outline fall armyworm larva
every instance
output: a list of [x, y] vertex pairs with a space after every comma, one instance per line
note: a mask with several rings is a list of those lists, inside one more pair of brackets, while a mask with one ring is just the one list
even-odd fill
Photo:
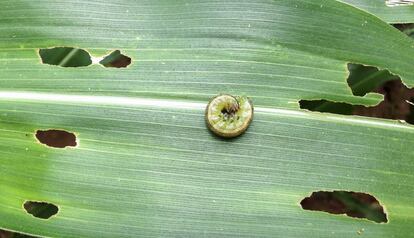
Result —
[[238, 136], [244, 133], [247, 129], [252, 121], [254, 112], [253, 105], [250, 99], [246, 97], [240, 96], [235, 96], [224, 94], [215, 97], [211, 99], [206, 109], [205, 115], [207, 127], [215, 134], [221, 137], [228, 138], [233, 138]]

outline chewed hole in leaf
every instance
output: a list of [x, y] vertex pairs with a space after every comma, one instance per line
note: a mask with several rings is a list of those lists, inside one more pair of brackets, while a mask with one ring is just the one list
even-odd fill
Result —
[[386, 82], [394, 80], [399, 80], [399, 77], [391, 73], [387, 70], [381, 70], [376, 67], [349, 63], [348, 68], [350, 74], [347, 80], [348, 84], [352, 91], [354, 95], [359, 96], [364, 96], [368, 93], [374, 91]]
[[326, 100], [300, 100], [299, 103], [301, 109], [306, 109], [306, 110], [322, 112], [328, 113], [332, 113], [344, 115], [353, 115], [353, 111], [355, 110], [355, 106], [350, 104], [334, 102]]
[[386, 0], [385, 2], [387, 6], [391, 7], [402, 6], [407, 6], [414, 5], [414, 0]]
[[368, 93], [375, 93], [384, 95], [384, 100], [376, 106], [369, 107], [361, 105], [355, 105], [344, 102], [335, 102], [322, 99], [316, 100], [300, 100], [299, 105], [301, 109], [306, 109], [311, 111], [315, 111], [327, 113], [332, 113], [344, 115], [356, 115], [370, 117], [399, 120], [403, 120], [409, 123], [413, 122], [412, 116], [414, 111], [414, 106], [407, 102], [414, 98], [414, 89], [407, 88], [402, 82], [399, 76], [391, 73], [387, 70], [381, 70], [376, 67], [366, 66], [359, 64], [353, 64], [348, 64], [349, 74], [347, 81], [350, 88], [355, 96], [364, 96]]
[[58, 148], [73, 147], [77, 146], [76, 135], [73, 133], [62, 130], [58, 130], [53, 129], [49, 130], [37, 130], [35, 135], [39, 142], [48, 146]]
[[31, 214], [32, 215], [37, 218], [44, 219], [48, 219], [58, 213], [59, 209], [57, 206], [51, 203], [34, 201], [26, 201], [23, 205], [23, 206], [27, 213]]
[[386, 83], [374, 91], [384, 95], [384, 101], [377, 105], [372, 107], [368, 107], [360, 105], [355, 105], [339, 102], [334, 102], [326, 100], [300, 100], [299, 103], [301, 109], [326, 113], [331, 113], [345, 115], [354, 115], [379, 118], [398, 120], [403, 120], [410, 124], [414, 124], [414, 105], [410, 103], [410, 100], [414, 98], [414, 89], [409, 89], [399, 80], [385, 82]]
[[83, 67], [88, 66], [92, 64], [92, 60], [90, 54], [86, 51], [82, 49], [70, 47], [57, 47], [53, 48], [39, 49], [39, 54], [43, 63], [46, 64], [59, 66], [64, 67]]
[[379, 202], [374, 196], [365, 193], [342, 191], [335, 191], [331, 192], [321, 191], [313, 192], [310, 197], [307, 197], [302, 200], [300, 204], [304, 210], [319, 211], [325, 212], [333, 214], [344, 214], [350, 217], [357, 218], [364, 218], [377, 223], [387, 223], [388, 221], [387, 216], [382, 205]]
[[132, 60], [131, 58], [125, 55], [121, 54], [122, 53], [118, 50], [114, 51], [99, 62], [101, 64], [105, 67], [122, 68], [124, 68], [130, 65]]

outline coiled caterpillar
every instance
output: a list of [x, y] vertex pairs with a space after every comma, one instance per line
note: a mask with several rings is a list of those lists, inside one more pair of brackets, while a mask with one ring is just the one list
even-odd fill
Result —
[[254, 110], [253, 105], [250, 99], [246, 97], [240, 96], [235, 96], [224, 94], [215, 97], [211, 99], [207, 106], [205, 113], [206, 124], [211, 131], [215, 134], [221, 137], [228, 138], [233, 138], [238, 136], [244, 133], [248, 128], [253, 118]]

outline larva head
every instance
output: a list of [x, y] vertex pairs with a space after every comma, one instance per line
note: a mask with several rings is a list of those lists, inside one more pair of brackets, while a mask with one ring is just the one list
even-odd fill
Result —
[[211, 100], [207, 106], [206, 111], [206, 122], [209, 129], [215, 134], [222, 137], [229, 138], [237, 137], [246, 131], [250, 124], [253, 118], [253, 106], [250, 100], [246, 97], [235, 96], [227, 95], [220, 95], [215, 97]]

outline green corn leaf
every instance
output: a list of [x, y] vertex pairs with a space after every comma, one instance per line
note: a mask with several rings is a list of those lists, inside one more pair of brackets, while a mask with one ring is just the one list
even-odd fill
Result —
[[[359, 237], [410, 237], [414, 221], [414, 172], [412, 142], [414, 138], [414, 128], [404, 123], [386, 120], [302, 111], [298, 101], [320, 99], [364, 105], [375, 105], [383, 99], [381, 95], [371, 94], [361, 97], [353, 95], [347, 83], [348, 62], [374, 66], [400, 76], [407, 86], [414, 86], [414, 44], [412, 40], [377, 17], [348, 4], [332, 0], [212, 0], [130, 0], [98, 1], [4, 0], [0, 9], [0, 192], [0, 228], [34, 235], [50, 237]], [[389, 222], [385, 224], [339, 215], [302, 210], [300, 202], [314, 191], [359, 191], [376, 197], [384, 207]], [[205, 125], [204, 110], [210, 98], [221, 93], [249, 96], [255, 107], [254, 119], [246, 134], [231, 140], [223, 140], [211, 134]], [[54, 47], [72, 47], [90, 52], [94, 65], [77, 68], [43, 64], [38, 51]], [[37, 130], [63, 130], [76, 134], [76, 147], [52, 148], [39, 143], [35, 136]], [[25, 201], [42, 201], [58, 206], [59, 212], [47, 220], [34, 217], [23, 209]], [[105, 68], [98, 62], [116, 49], [133, 61], [127, 68]]]

